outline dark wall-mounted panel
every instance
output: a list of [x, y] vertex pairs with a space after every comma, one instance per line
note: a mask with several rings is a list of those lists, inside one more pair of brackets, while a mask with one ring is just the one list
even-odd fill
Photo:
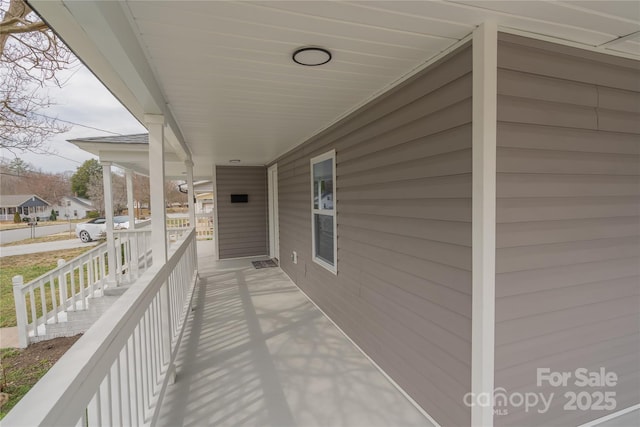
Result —
[[230, 197], [230, 202], [233, 203], [248, 203], [248, 195], [246, 194], [231, 194]]

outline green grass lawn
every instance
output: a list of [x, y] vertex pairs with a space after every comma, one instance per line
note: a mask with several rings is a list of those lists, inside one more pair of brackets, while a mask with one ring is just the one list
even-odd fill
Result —
[[[57, 260], [62, 259], [68, 261], [93, 248], [93, 246], [84, 247], [61, 251], [55, 251], [24, 255], [20, 255], [0, 258], [0, 327], [5, 327], [16, 326], [15, 304], [13, 295], [12, 278], [17, 275], [23, 275], [25, 284], [26, 283], [53, 269], [57, 266]], [[36, 296], [38, 301], [40, 300], [39, 296]]]

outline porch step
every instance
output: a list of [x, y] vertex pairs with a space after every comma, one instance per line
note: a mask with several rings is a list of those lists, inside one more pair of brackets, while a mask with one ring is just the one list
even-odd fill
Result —
[[45, 327], [45, 336], [40, 339], [50, 339], [58, 337], [71, 336], [86, 332], [119, 297], [124, 291], [124, 290], [115, 295], [106, 295], [101, 297], [91, 298], [87, 299], [87, 310], [67, 311], [67, 321], [53, 324], [47, 324]]
[[103, 295], [106, 296], [119, 296], [123, 294], [128, 290], [130, 286], [126, 285], [122, 286], [106, 288], [103, 291]]
[[46, 324], [46, 339], [57, 338], [55, 337], [72, 336], [86, 332], [89, 328], [95, 321], [90, 322], [81, 320], [74, 320], [70, 321], [54, 324]]

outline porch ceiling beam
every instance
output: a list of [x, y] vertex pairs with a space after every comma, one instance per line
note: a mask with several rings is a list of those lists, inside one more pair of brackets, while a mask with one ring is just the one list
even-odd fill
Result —
[[69, 45], [74, 47], [75, 52], [97, 76], [141, 123], [145, 124], [144, 114], [159, 114], [165, 117], [167, 141], [183, 161], [191, 157], [191, 152], [174, 117], [167, 106], [167, 102], [134, 32], [125, 6], [118, 2], [88, 2], [37, 0], [30, 0], [30, 5], [40, 14], [47, 17], [47, 23], [58, 31], [61, 38]]
[[[100, 151], [99, 154], [100, 159], [113, 162], [117, 164], [120, 162], [129, 163], [147, 164], [149, 159], [148, 154], [148, 149], [143, 151], [132, 152], [130, 151]], [[164, 158], [166, 162], [175, 162], [184, 165], [184, 163], [182, 159], [174, 153], [165, 153]]]

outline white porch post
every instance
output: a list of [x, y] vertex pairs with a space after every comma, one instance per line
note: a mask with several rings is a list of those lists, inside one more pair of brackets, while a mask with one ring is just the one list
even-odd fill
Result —
[[[165, 185], [164, 142], [164, 115], [144, 115], [149, 134], [149, 169], [151, 205], [152, 257], [154, 266], [162, 265], [166, 263], [168, 257], [167, 250]], [[160, 291], [161, 324], [164, 332], [161, 336], [162, 346], [162, 361], [172, 378], [168, 383], [173, 383], [175, 376], [175, 370], [171, 363], [171, 334], [172, 326], [170, 312], [170, 302], [168, 282], [164, 282]]]
[[185, 161], [188, 192], [187, 196], [188, 198], [188, 202], [189, 222], [190, 226], [195, 228], [196, 226], [195, 204], [194, 199], [195, 195], [193, 185], [193, 168], [194, 164], [192, 160], [189, 159]]
[[151, 209], [152, 245], [153, 264], [164, 264], [167, 259], [166, 216], [165, 189], [164, 135], [164, 117], [161, 115], [145, 115], [145, 119], [149, 133], [149, 158]]
[[104, 201], [106, 228], [107, 246], [108, 250], [107, 254], [108, 270], [107, 281], [109, 285], [116, 285], [116, 273], [117, 267], [116, 262], [116, 251], [113, 227], [113, 198], [112, 191], [111, 162], [101, 162], [103, 177]]
[[214, 253], [214, 260], [219, 260], [218, 222], [218, 202], [217, 179], [217, 171], [215, 163], [212, 169], [212, 177], [213, 199], [213, 205], [214, 227], [213, 233]]
[[[127, 202], [129, 222], [129, 230], [136, 230], [134, 199], [133, 178], [133, 171], [129, 169], [125, 169], [125, 174], [127, 198]], [[130, 271], [129, 272], [134, 278], [138, 278], [140, 255], [138, 251], [138, 235], [135, 233], [129, 237], [129, 248], [130, 252], [129, 267]]]
[[[496, 224], [496, 137], [497, 115], [497, 25], [489, 21], [479, 26], [473, 33], [473, 73], [472, 128], [472, 168], [473, 172], [472, 185], [473, 190], [472, 205], [472, 379], [471, 386], [474, 399], [469, 399], [475, 404], [471, 410], [471, 426], [493, 427], [494, 354], [495, 348], [495, 260], [496, 242], [495, 238]], [[478, 403], [486, 401], [480, 396], [492, 396], [484, 406]]]
[[126, 185], [127, 197], [127, 204], [129, 220], [129, 229], [136, 229], [135, 218], [134, 192], [133, 185], [133, 171], [128, 168], [125, 172]]

